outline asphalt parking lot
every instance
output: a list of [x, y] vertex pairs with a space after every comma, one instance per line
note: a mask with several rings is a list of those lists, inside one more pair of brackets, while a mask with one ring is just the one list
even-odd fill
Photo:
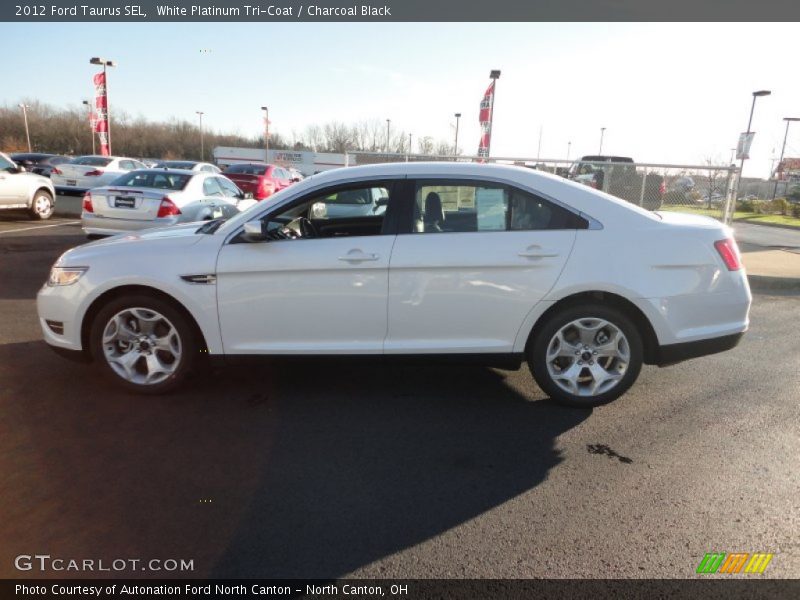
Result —
[[[68, 558], [193, 558], [193, 576], [246, 577], [648, 577], [691, 577], [706, 552], [768, 552], [776, 554], [762, 577], [796, 577], [800, 570], [800, 296], [755, 295], [751, 331], [735, 350], [664, 369], [645, 367], [635, 388], [615, 403], [592, 411], [564, 409], [549, 402], [527, 374], [467, 366], [416, 366], [355, 360], [275, 362], [203, 372], [180, 393], [154, 398], [127, 395], [97, 378], [93, 368], [57, 357], [40, 340], [34, 298], [53, 261], [63, 250], [85, 241], [74, 219], [55, 219], [44, 225], [0, 214], [0, 473], [0, 578], [39, 576], [14, 570], [14, 556], [42, 553]], [[166, 573], [121, 573], [138, 576], [162, 576]]]

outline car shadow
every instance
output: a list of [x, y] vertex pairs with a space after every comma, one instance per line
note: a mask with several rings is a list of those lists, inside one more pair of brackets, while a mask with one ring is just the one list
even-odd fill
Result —
[[[216, 577], [337, 577], [435, 537], [537, 486], [561, 460], [555, 445], [557, 436], [582, 422], [592, 411], [566, 410], [546, 400], [535, 401], [506, 384], [506, 374], [488, 368], [451, 365], [416, 366], [346, 360], [331, 363], [276, 361], [258, 371], [264, 382], [252, 401], [271, 403], [275, 420], [269, 458], [262, 463], [258, 484], [236, 532], [212, 573]], [[224, 387], [231, 386], [230, 376], [223, 376]]]
[[[205, 368], [176, 393], [151, 398], [122, 392], [99, 378], [93, 365], [74, 364], [55, 355], [41, 342], [0, 344], [0, 419], [6, 432], [0, 437], [0, 467], [8, 483], [0, 492], [0, 577], [42, 576], [13, 570], [13, 557], [36, 548], [55, 556], [115, 558], [121, 556], [194, 559], [193, 577], [338, 577], [440, 535], [538, 486], [562, 459], [556, 447], [558, 436], [585, 420], [592, 411], [563, 409], [549, 402], [534, 384], [521, 390], [501, 371], [475, 366], [407, 364], [357, 359], [260, 361], [247, 367]], [[186, 577], [188, 573], [142, 572], [136, 570], [101, 575], [116, 577]], [[81, 577], [82, 573], [62, 572], [43, 576]]]

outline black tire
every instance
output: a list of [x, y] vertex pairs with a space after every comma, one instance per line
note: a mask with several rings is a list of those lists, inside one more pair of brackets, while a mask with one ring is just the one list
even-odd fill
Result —
[[[526, 354], [529, 367], [534, 378], [540, 387], [551, 399], [560, 404], [572, 407], [589, 408], [606, 404], [616, 399], [626, 392], [637, 379], [643, 362], [643, 347], [641, 335], [632, 321], [616, 308], [601, 304], [587, 304], [566, 307], [547, 317], [547, 321], [538, 326], [526, 349]], [[623, 333], [628, 342], [629, 358], [625, 372], [616, 384], [605, 392], [592, 396], [585, 396], [571, 393], [560, 386], [549, 373], [546, 358], [548, 347], [558, 331], [572, 322], [581, 319], [602, 319], [613, 325]]]
[[[89, 345], [93, 357], [98, 362], [105, 377], [117, 385], [136, 393], [152, 395], [162, 394], [177, 388], [191, 371], [197, 359], [201, 345], [187, 317], [171, 303], [151, 295], [139, 294], [114, 298], [99, 311], [91, 325]], [[156, 383], [139, 383], [125, 379], [110, 365], [104, 351], [103, 342], [103, 333], [112, 318], [120, 312], [132, 308], [140, 308], [159, 313], [176, 330], [180, 347], [180, 358], [170, 364], [178, 363], [173, 372], [165, 379]]]
[[46, 220], [52, 217], [54, 210], [54, 200], [51, 194], [44, 190], [38, 190], [34, 195], [31, 203], [31, 207], [28, 212], [29, 215], [32, 220]]

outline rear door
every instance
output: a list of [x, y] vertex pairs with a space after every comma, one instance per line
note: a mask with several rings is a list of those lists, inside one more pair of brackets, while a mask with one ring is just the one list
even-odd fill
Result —
[[585, 228], [587, 224], [583, 219], [559, 205], [531, 193], [500, 183], [470, 180], [428, 179], [414, 182], [413, 212], [394, 245], [389, 273], [388, 328], [385, 353], [432, 352], [511, 352], [519, 329], [528, 313], [553, 287], [568, 259], [576, 236], [576, 228]]

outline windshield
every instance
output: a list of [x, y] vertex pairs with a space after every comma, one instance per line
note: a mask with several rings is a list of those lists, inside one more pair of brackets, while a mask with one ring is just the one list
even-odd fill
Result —
[[135, 171], [121, 176], [109, 184], [114, 187], [141, 187], [177, 191], [185, 188], [191, 176], [189, 175], [166, 172], [150, 171]]
[[84, 156], [73, 159], [71, 162], [73, 164], [85, 165], [90, 166], [106, 166], [112, 162], [112, 159], [110, 158], [98, 156]]
[[232, 165], [225, 170], [225, 173], [236, 174], [263, 175], [269, 165], [253, 164], [235, 164], [237, 165]]

